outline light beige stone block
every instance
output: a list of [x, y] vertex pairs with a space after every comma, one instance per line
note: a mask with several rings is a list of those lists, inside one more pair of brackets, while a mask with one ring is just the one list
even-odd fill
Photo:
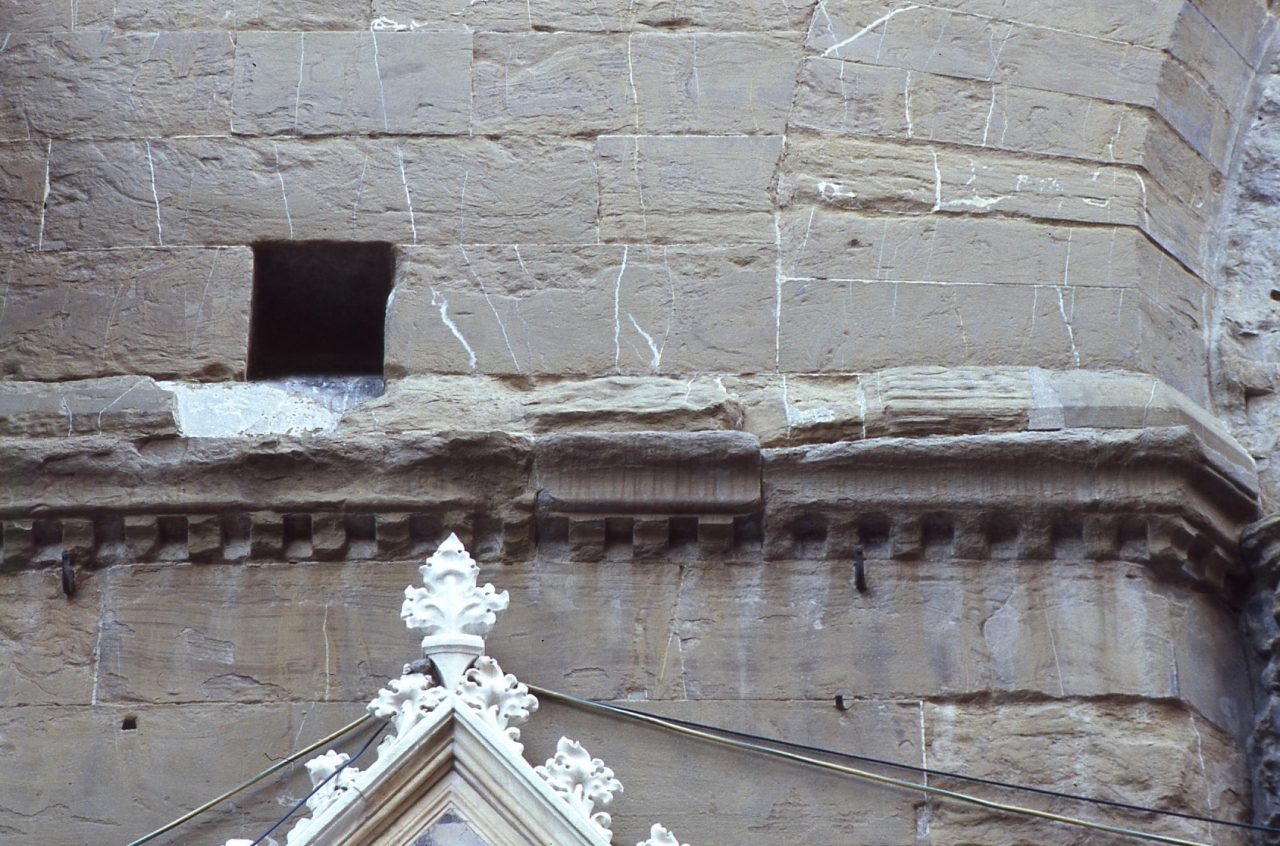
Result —
[[406, 142], [403, 148], [403, 168], [415, 215], [411, 220], [417, 243], [596, 243], [598, 195], [593, 145], [584, 141], [518, 137], [496, 141], [477, 137], [465, 139]]
[[899, 212], [939, 211], [972, 215], [1017, 216], [1038, 219], [1121, 224], [1145, 229], [1149, 223], [1147, 185], [1148, 176], [1138, 169], [1090, 165], [1054, 159], [1029, 160], [997, 152], [959, 151], [950, 146], [910, 145], [826, 135], [792, 134], [780, 170], [778, 194], [780, 206], [811, 203], [836, 208]]
[[472, 130], [479, 134], [527, 133], [531, 134], [574, 135], [621, 132], [633, 124], [635, 105], [630, 91], [628, 55], [629, 39], [618, 35], [563, 33], [489, 33], [476, 34]]
[[709, 133], [781, 134], [785, 131], [801, 57], [801, 41], [796, 33], [781, 35], [746, 35], [642, 33], [629, 38], [632, 76], [637, 96], [636, 115], [638, 131], [652, 134]]
[[1132, 286], [1136, 282], [1116, 273], [1102, 275], [1081, 257], [1099, 252], [1104, 260], [1110, 255], [1111, 229], [1081, 228], [1078, 244], [1073, 230], [1006, 219], [987, 220], [941, 215], [883, 217], [836, 211], [826, 206], [791, 210], [781, 216], [782, 270], [787, 277], [915, 282], [932, 281], [989, 284], [1056, 284], [1088, 278], [1089, 284]]
[[0, 369], [9, 378], [47, 380], [129, 374], [148, 375], [156, 378], [227, 379], [243, 373], [248, 331], [249, 296], [252, 279], [251, 257], [249, 248], [224, 248], [216, 250], [193, 249], [11, 254], [6, 264], [7, 303], [0, 328]]
[[234, 132], [245, 134], [331, 135], [350, 132], [428, 135], [465, 133], [470, 116], [471, 78], [471, 35], [464, 32], [382, 32], [371, 30], [351, 33], [315, 32], [243, 32], [237, 37], [232, 115]]
[[6, 139], [29, 139], [32, 133], [57, 137], [114, 138], [227, 132], [229, 124], [233, 46], [226, 32], [177, 33], [164, 32], [116, 34], [108, 31], [80, 31], [41, 35], [13, 35], [0, 63], [0, 136]]
[[[388, 319], [387, 368], [389, 375], [436, 372], [509, 374], [570, 373], [597, 375], [614, 372], [647, 373], [765, 369], [771, 362], [770, 342], [775, 329], [772, 308], [775, 296], [773, 251], [765, 247], [665, 247], [617, 246], [563, 248], [509, 246], [401, 250], [395, 298]], [[719, 302], [725, 291], [734, 291], [732, 309]], [[713, 310], [720, 316], [715, 322], [704, 319]]]
[[393, 140], [337, 139], [275, 142], [224, 138], [170, 140], [151, 144], [156, 171], [156, 195], [167, 243], [240, 244], [263, 240], [345, 240], [411, 242], [414, 233], [400, 163], [403, 145]]
[[600, 176], [600, 239], [606, 241], [661, 243], [686, 243], [704, 241], [719, 243], [773, 243], [774, 237], [772, 205], [767, 191], [784, 144], [781, 136], [742, 137], [738, 136], [603, 136], [596, 141]]
[[[790, 372], [863, 372], [906, 364], [952, 366], [983, 364], [1023, 364], [1054, 368], [1074, 367], [1070, 309], [1073, 289], [1065, 289], [1066, 319], [1055, 287], [970, 284], [954, 285], [920, 283], [805, 281], [794, 280], [783, 284], [779, 357], [781, 369]], [[1093, 361], [1099, 366], [1109, 366], [1115, 359], [1114, 339]], [[1107, 320], [1116, 321], [1115, 298], [1108, 298], [1103, 312]]]
[[[1160, 50], [956, 12], [927, 5], [898, 7], [876, 0], [838, 0], [824, 5], [826, 15], [810, 29], [807, 46], [819, 55], [872, 64], [995, 82], [1015, 81], [1022, 86], [1142, 105], [1153, 105], [1163, 55]], [[1075, 59], [1065, 63], [1058, 59], [1066, 52]]]
[[1037, 90], [1006, 82], [966, 79], [819, 57], [807, 57], [798, 85], [791, 125], [820, 130], [895, 138], [909, 138], [1114, 163], [1140, 164], [1143, 130], [1149, 118], [1143, 111], [1128, 105], [1057, 92]]

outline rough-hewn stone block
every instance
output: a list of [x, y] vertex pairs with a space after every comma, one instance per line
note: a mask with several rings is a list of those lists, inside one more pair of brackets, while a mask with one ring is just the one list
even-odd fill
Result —
[[791, 123], [804, 128], [883, 137], [921, 139], [1048, 155], [1075, 157], [1111, 163], [1141, 163], [1142, 127], [1148, 118], [1135, 107], [1083, 97], [982, 80], [973, 80], [812, 56], [807, 58], [799, 80]]
[[1163, 254], [1138, 230], [1130, 227], [1062, 227], [998, 218], [991, 219], [946, 215], [883, 217], [840, 211], [832, 203], [808, 208], [793, 208], [781, 216], [782, 271], [789, 277], [860, 280], [935, 281], [948, 283], [1123, 287], [1153, 290]]
[[249, 248], [113, 251], [108, 252], [30, 253], [11, 255], [7, 280], [8, 299], [0, 326], [0, 369], [7, 376], [23, 379], [50, 380], [94, 377], [126, 373], [195, 379], [231, 378], [243, 372], [248, 330], [249, 291], [252, 279]]
[[274, 0], [267, 4], [258, 0], [223, 0], [213, 3], [202, 0], [171, 0], [162, 4], [151, 4], [143, 0], [116, 0], [114, 17], [117, 28], [150, 31], [163, 30], [285, 30], [290, 32], [333, 29], [342, 30], [367, 30], [370, 25], [370, 6], [367, 0]]
[[113, 0], [79, 0], [74, 4], [59, 4], [31, 3], [24, 0], [0, 0], [0, 20], [5, 21], [4, 28], [12, 32], [62, 32], [79, 29], [111, 29]]
[[62, 592], [59, 571], [54, 567], [41, 570], [0, 575], [0, 634], [6, 646], [0, 653], [0, 699], [5, 709], [26, 705], [64, 705], [87, 704], [92, 697], [94, 682], [94, 652], [98, 626], [99, 577], [78, 571], [76, 597], [69, 599]]
[[61, 437], [82, 434], [122, 433], [156, 435], [174, 435], [178, 432], [174, 416], [174, 398], [171, 392], [159, 388], [149, 377], [122, 376], [96, 380], [53, 383], [39, 382], [6, 382], [0, 392], [0, 436]]
[[783, 134], [792, 100], [801, 51], [799, 34], [774, 35], [666, 34], [638, 34], [630, 38], [631, 76], [636, 92], [636, 132], [660, 134], [668, 133]]
[[[1081, 793], [1078, 761], [1097, 761], [1089, 776], [1102, 785], [1126, 785], [1125, 802], [1227, 819], [1243, 819], [1249, 790], [1243, 785], [1241, 753], [1232, 740], [1198, 714], [1171, 704], [1086, 703], [1005, 705], [925, 704], [922, 709], [928, 762], [939, 769], [1071, 793]], [[989, 838], [1027, 840], [1044, 839], [1046, 829], [1039, 821], [999, 814], [951, 802], [931, 802], [928, 824], [929, 841], [949, 845]], [[1248, 841], [1244, 833], [1193, 821], [1165, 817], [1143, 819], [1142, 830], [1185, 839], [1243, 844]], [[1094, 807], [1087, 818], [1124, 827], [1135, 827], [1135, 815]], [[975, 789], [958, 780], [930, 780], [931, 784], [975, 793]]]
[[423, 135], [465, 133], [470, 117], [471, 79], [471, 35], [465, 32], [380, 32], [374, 29], [351, 33], [312, 32], [290, 33], [242, 31], [237, 38], [232, 116], [233, 132], [249, 134], [329, 135], [346, 132], [380, 132]]
[[0, 251], [6, 251], [40, 247], [41, 228], [40, 223], [43, 206], [49, 145], [32, 141], [0, 144]]
[[226, 132], [229, 127], [233, 44], [226, 32], [181, 33], [165, 32], [116, 34], [109, 31], [81, 31], [41, 35], [12, 35], [0, 66], [0, 138], [29, 139], [32, 133], [57, 137], [117, 138]]
[[774, 242], [772, 207], [767, 190], [784, 143], [780, 136], [743, 137], [733, 136], [603, 136], [596, 141], [600, 174], [600, 238], [604, 241], [675, 243], [706, 241], [717, 243]]
[[[927, 211], [1118, 224], [1149, 229], [1147, 175], [1135, 168], [1102, 167], [1052, 159], [1033, 161], [992, 152], [958, 151], [953, 148], [897, 144], [838, 136], [792, 134], [781, 168], [778, 195], [781, 207], [813, 203], [835, 208], [923, 213]], [[1198, 241], [1185, 246], [1194, 252]], [[1200, 237], [1199, 229], [1190, 235]]]
[[[1154, 105], [1162, 51], [1046, 28], [1005, 22], [925, 5], [895, 8], [877, 0], [838, 0], [824, 5], [825, 18], [810, 29], [807, 46], [822, 56], [980, 80], [1015, 81], [1022, 86], [1142, 105]], [[1066, 50], [1078, 60], [1064, 64], [1056, 59]]]
[[591, 132], [616, 132], [632, 125], [635, 107], [629, 84], [628, 39], [621, 36], [568, 33], [486, 33], [476, 34], [472, 128], [476, 133], [543, 133], [555, 135], [581, 135]]

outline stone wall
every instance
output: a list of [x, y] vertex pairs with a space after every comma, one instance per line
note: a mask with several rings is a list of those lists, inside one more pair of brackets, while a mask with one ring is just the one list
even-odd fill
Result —
[[[534, 684], [852, 752], [1237, 820], [1271, 813], [1265, 777], [1250, 782], [1249, 753], [1266, 766], [1270, 686], [1270, 582], [1245, 568], [1237, 538], [1275, 500], [1270, 255], [1273, 18], [1259, 0], [1072, 2], [598, 0], [176, 2], [0, 0], [0, 749], [0, 843], [123, 841], [142, 835], [349, 720], [415, 650], [396, 613], [416, 561], [455, 528], [513, 602], [489, 643], [503, 667]], [[1077, 834], [703, 746], [547, 703], [526, 732], [530, 760], [544, 759], [564, 731], [616, 768], [629, 790], [614, 819], [619, 843], [636, 842], [659, 817], [689, 843], [1075, 842]], [[244, 383], [257, 242], [374, 240], [395, 245], [382, 381]], [[218, 842], [259, 832], [306, 783], [297, 766], [160, 842]], [[1239, 832], [967, 788], [979, 794], [1216, 844], [1244, 842]], [[853, 588], [852, 561], [862, 547], [871, 590]], [[71, 553], [78, 592], [62, 595], [62, 553]]]
[[817, 4], [453, 2], [427, 10], [391, 2], [119, 5], [84, 1], [62, 7], [6, 2], [0, 123], [6, 162], [1, 198], [6, 297], [0, 340], [4, 374], [47, 381], [131, 373], [196, 380], [235, 379], [244, 369], [252, 242], [276, 239], [385, 240], [399, 245], [396, 295], [388, 311], [387, 374], [452, 373], [579, 375], [715, 372], [859, 372], [903, 364], [1118, 368], [1152, 373], [1207, 405], [1206, 335], [1213, 306], [1212, 255], [1223, 180], [1272, 24], [1256, 2], [895, 5], [849, 0]]

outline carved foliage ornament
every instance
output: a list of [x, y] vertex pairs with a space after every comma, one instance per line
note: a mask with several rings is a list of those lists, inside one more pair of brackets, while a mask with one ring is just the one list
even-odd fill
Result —
[[609, 806], [614, 800], [615, 794], [623, 792], [622, 784], [614, 777], [613, 771], [604, 765], [601, 759], [592, 757], [578, 742], [562, 737], [558, 742], [556, 755], [541, 766], [534, 768], [534, 772], [541, 777], [574, 808], [582, 813], [607, 840], [611, 840], [611, 816], [603, 811], [596, 812], [594, 808]]
[[[410, 740], [414, 728], [444, 703], [453, 701], [477, 712], [498, 741], [514, 752], [524, 768], [519, 728], [538, 707], [538, 701], [514, 675], [504, 673], [494, 658], [483, 655], [484, 639], [509, 601], [507, 592], [497, 593], [492, 585], [476, 586], [478, 567], [453, 533], [421, 567], [424, 587], [407, 587], [401, 615], [409, 627], [423, 632], [422, 649], [439, 679], [420, 671], [421, 664], [405, 665], [401, 678], [391, 680], [367, 706], [370, 713], [393, 722], [393, 732], [379, 745], [377, 762], [366, 773], [349, 766], [325, 783], [349, 758], [332, 750], [309, 761], [306, 766], [313, 786], [324, 785], [306, 802], [313, 816], [299, 820], [288, 834], [287, 844], [298, 846], [308, 842], [319, 815], [350, 789], [359, 789], [393, 758], [392, 753]], [[555, 756], [529, 772], [543, 779], [571, 810], [608, 843], [612, 838], [610, 814], [599, 809], [609, 806], [624, 788], [599, 758], [594, 758], [577, 742], [562, 736]], [[649, 838], [636, 846], [683, 846], [666, 828], [654, 824]], [[250, 842], [232, 840], [228, 845]]]

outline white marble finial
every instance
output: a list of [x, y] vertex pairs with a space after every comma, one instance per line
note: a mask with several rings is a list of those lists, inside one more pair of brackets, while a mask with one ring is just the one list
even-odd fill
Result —
[[644, 841], [640, 842], [635, 846], [688, 846], [688, 844], [680, 844], [678, 840], [670, 831], [660, 824], [656, 823], [651, 826], [650, 837]]
[[542, 778], [572, 807], [579, 811], [608, 842], [612, 839], [610, 814], [594, 809], [607, 806], [614, 802], [615, 794], [623, 792], [622, 785], [600, 759], [593, 757], [577, 742], [563, 736], [558, 742], [556, 756], [548, 760], [545, 765], [534, 768], [534, 772]]
[[507, 592], [497, 593], [491, 583], [477, 588], [478, 567], [455, 534], [451, 534], [419, 569], [423, 578], [424, 587], [406, 587], [401, 616], [409, 628], [420, 630], [424, 635], [422, 642], [423, 654], [432, 661], [446, 690], [455, 688], [467, 668], [484, 650], [484, 638], [491, 630], [496, 620], [496, 613], [505, 609], [510, 601]]

